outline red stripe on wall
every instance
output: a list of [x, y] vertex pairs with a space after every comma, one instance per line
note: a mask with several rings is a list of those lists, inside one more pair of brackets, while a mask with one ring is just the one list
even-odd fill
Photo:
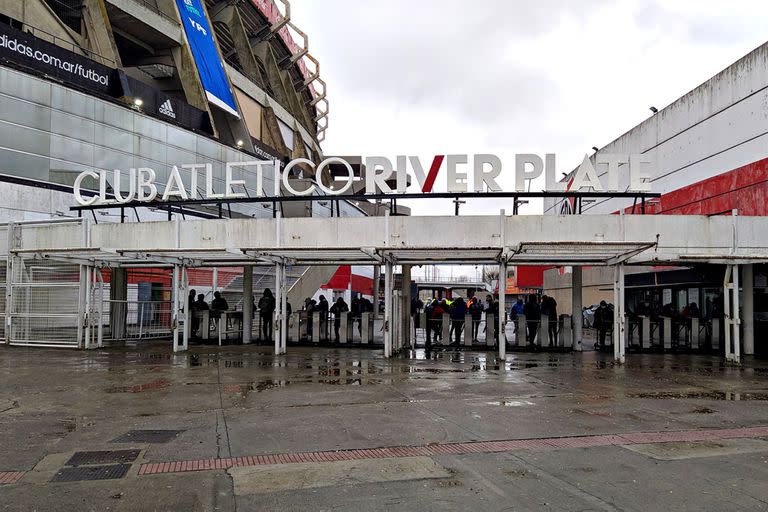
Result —
[[[739, 215], [754, 216], [768, 216], [768, 158], [766, 158], [675, 190], [662, 195], [658, 203], [647, 205], [646, 212], [656, 214], [697, 215], [723, 214], [737, 208]], [[632, 207], [627, 207], [624, 213], [632, 213]], [[636, 205], [634, 213], [641, 213]]]

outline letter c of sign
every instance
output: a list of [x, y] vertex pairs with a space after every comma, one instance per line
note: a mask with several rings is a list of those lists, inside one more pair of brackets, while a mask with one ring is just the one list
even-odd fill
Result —
[[295, 165], [303, 163], [315, 168], [313, 162], [304, 158], [299, 158], [289, 162], [283, 170], [282, 179], [283, 186], [293, 195], [300, 196], [311, 195], [315, 190], [315, 186], [314, 184], [302, 191], [297, 191], [290, 186], [288, 178], [289, 178], [290, 172]]
[[[354, 172], [350, 164], [342, 158], [336, 157], [331, 157], [322, 161], [317, 168], [317, 179], [319, 188], [330, 195], [340, 195], [345, 193], [352, 185], [355, 177]], [[332, 163], [343, 164], [347, 171], [348, 177], [346, 185], [338, 190], [327, 188], [322, 182], [322, 174], [325, 168]]]
[[81, 194], [81, 185], [83, 180], [87, 177], [91, 177], [96, 180], [99, 181], [99, 176], [96, 172], [92, 171], [84, 171], [77, 176], [74, 182], [73, 186], [73, 190], [75, 197], [77, 203], [83, 206], [88, 206], [93, 204], [99, 199], [98, 195], [95, 195], [89, 199], [85, 199]]

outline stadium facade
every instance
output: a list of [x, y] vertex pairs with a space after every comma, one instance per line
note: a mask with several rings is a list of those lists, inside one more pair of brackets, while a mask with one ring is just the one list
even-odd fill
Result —
[[[262, 183], [257, 184], [254, 175], [236, 167], [228, 177], [225, 163], [305, 158], [317, 163], [324, 158], [321, 145], [328, 127], [329, 104], [318, 60], [310, 53], [308, 36], [292, 22], [289, 1], [257, 0], [0, 0], [0, 223], [22, 223], [79, 216], [71, 211], [74, 181], [82, 171], [107, 171], [106, 190], [100, 192], [98, 180], [83, 180], [84, 194], [119, 194], [120, 184], [112, 181], [112, 170], [152, 169], [161, 191], [173, 166], [204, 163], [210, 168], [211, 182], [197, 184], [220, 192], [229, 179], [243, 182], [237, 192], [253, 197], [259, 184], [270, 191], [274, 185], [274, 168], [266, 167]], [[384, 214], [389, 205], [332, 200], [275, 204], [226, 204], [185, 207], [142, 207], [85, 212], [92, 222], [142, 222], [193, 218], [350, 217]], [[323, 286], [334, 294], [372, 293], [371, 269], [328, 267], [294, 267], [288, 270], [289, 298], [296, 306]], [[171, 276], [167, 269], [144, 268], [104, 273], [107, 286], [116, 278], [127, 291], [110, 292], [113, 300], [127, 301], [129, 310], [141, 302], [159, 309], [169, 308]], [[39, 318], [40, 332], [51, 333], [76, 311], [76, 285], [79, 279], [76, 265], [49, 264], [33, 277], [40, 285], [57, 280], [62, 289], [30, 300], [32, 309], [56, 301], [61, 319]], [[222, 289], [237, 303], [242, 298], [241, 268], [189, 269], [190, 286], [210, 296], [214, 288]], [[252, 282], [255, 294], [274, 283], [274, 269], [257, 268]], [[294, 188], [311, 185], [315, 178], [312, 167], [303, 165], [292, 179]], [[71, 345], [74, 340], [46, 334], [40, 338], [54, 345]], [[191, 173], [182, 173], [185, 187], [190, 190]], [[0, 267], [0, 283], [5, 288], [5, 264]], [[166, 335], [168, 329], [160, 328], [155, 334]]]
[[[652, 190], [662, 196], [643, 205], [618, 198], [596, 200], [579, 204], [573, 201], [551, 199], [545, 202], [545, 214], [596, 214], [641, 213], [659, 215], [719, 215], [768, 216], [768, 42], [757, 48], [713, 77], [664, 108], [652, 110], [650, 117], [596, 152], [591, 159], [602, 153], [640, 153], [653, 162]], [[704, 317], [712, 315], [712, 308], [722, 293], [725, 267], [702, 265], [684, 267], [628, 268], [626, 278], [628, 311], [634, 311], [649, 304], [652, 309], [666, 308], [677, 315], [695, 301]], [[765, 338], [768, 318], [768, 266], [757, 264], [741, 266], [742, 282], [749, 279], [754, 287], [754, 318], [756, 339]], [[613, 276], [604, 269], [592, 268], [583, 270], [584, 306], [612, 300]], [[566, 312], [570, 312], [571, 269], [558, 268], [545, 271], [543, 283], [544, 292], [555, 296]], [[766, 344], [759, 341], [754, 350], [768, 352]]]

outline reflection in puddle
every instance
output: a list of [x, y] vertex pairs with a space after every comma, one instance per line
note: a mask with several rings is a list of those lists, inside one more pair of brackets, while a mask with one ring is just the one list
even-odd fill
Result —
[[491, 405], [509, 407], [514, 407], [529, 406], [536, 405], [532, 402], [527, 400], [507, 400], [505, 401], [494, 401], [486, 402], [487, 405]]
[[745, 393], [723, 392], [718, 391], [712, 392], [663, 392], [651, 392], [627, 394], [627, 397], [634, 398], [657, 399], [703, 399], [733, 401], [749, 401], [753, 400], [760, 401], [768, 401], [768, 393]]
[[159, 380], [139, 385], [127, 386], [115, 386], [104, 389], [108, 393], [135, 393], [149, 391], [168, 387], [170, 384], [167, 380], [161, 379]]

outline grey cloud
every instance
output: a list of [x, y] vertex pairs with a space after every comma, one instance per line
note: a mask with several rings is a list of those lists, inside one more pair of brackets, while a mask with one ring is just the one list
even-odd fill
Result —
[[471, 123], [508, 123], [520, 118], [542, 117], [557, 110], [560, 84], [552, 78], [544, 63], [534, 63], [525, 55], [510, 55], [509, 46], [514, 42], [543, 36], [554, 29], [562, 18], [585, 18], [595, 8], [607, 2], [600, 0], [574, 2], [567, 0], [549, 0], [534, 2], [491, 1], [471, 2], [454, 0], [369, 2], [336, 0], [322, 3], [327, 32], [323, 35], [324, 49], [332, 58], [324, 67], [334, 78], [339, 89], [371, 101], [406, 108], [438, 109], [451, 112]]

